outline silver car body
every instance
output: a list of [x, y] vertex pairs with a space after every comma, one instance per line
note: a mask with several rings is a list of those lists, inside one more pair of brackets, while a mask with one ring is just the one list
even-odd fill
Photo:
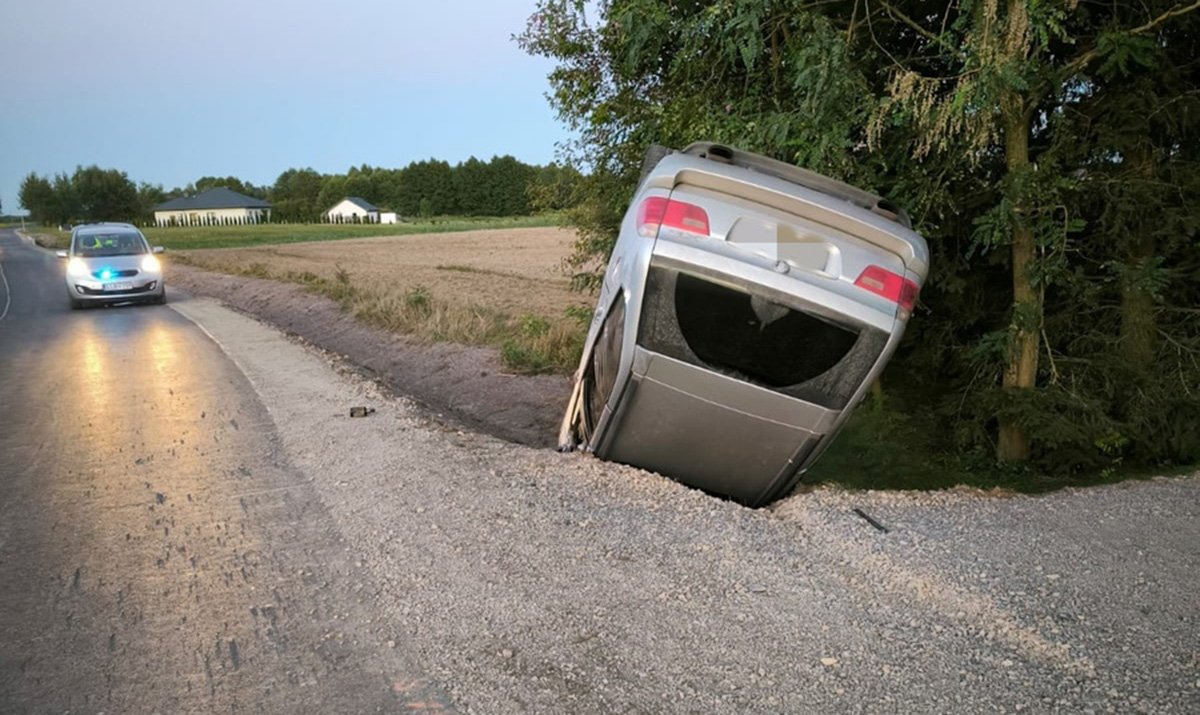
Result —
[[139, 230], [129, 223], [98, 223], [79, 226], [73, 229], [69, 250], [57, 252], [60, 258], [66, 258], [65, 283], [72, 307], [94, 304], [136, 301], [165, 302], [164, 278], [161, 264], [155, 254], [162, 253], [161, 247], [151, 247]]
[[618, 240], [608, 265], [559, 438], [560, 449], [585, 449], [600, 457], [656, 471], [693, 486], [757, 507], [786, 495], [829, 444], [896, 349], [930, 264], [926, 240], [909, 228], [907, 217], [878, 196], [787, 164], [715, 144], [701, 143], [664, 157], [644, 177], [621, 224]]

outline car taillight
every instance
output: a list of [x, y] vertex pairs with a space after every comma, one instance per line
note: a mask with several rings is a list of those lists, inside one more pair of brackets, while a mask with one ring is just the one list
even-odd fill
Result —
[[666, 227], [705, 236], [709, 236], [709, 223], [707, 214], [701, 207], [661, 197], [651, 197], [644, 200], [638, 207], [637, 224], [639, 234], [645, 237], [656, 237], [660, 227]]
[[896, 303], [903, 309], [911, 311], [917, 299], [919, 288], [914, 282], [878, 266], [868, 266], [855, 281], [855, 285], [882, 296], [891, 301]]

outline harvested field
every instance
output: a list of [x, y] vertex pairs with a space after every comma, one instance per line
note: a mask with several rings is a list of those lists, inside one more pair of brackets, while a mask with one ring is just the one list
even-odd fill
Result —
[[564, 312], [568, 306], [592, 308], [593, 298], [570, 291], [568, 278], [562, 268], [562, 260], [568, 254], [575, 235], [561, 228], [541, 227], [384, 237], [225, 249], [207, 249], [182, 252], [188, 262], [202, 268], [224, 272], [253, 272], [257, 264], [262, 266], [262, 274], [276, 277], [309, 273], [329, 281], [335, 280], [340, 267], [347, 274], [351, 285], [373, 294], [402, 296], [422, 286], [435, 301], [467, 308], [483, 308], [508, 316], [534, 315], [553, 322], [566, 321]]

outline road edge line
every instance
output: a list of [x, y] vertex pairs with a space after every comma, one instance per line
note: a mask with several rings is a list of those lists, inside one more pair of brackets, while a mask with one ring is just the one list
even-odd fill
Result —
[[3, 267], [3, 261], [0, 261], [0, 280], [2, 280], [5, 289], [6, 301], [2, 312], [0, 312], [0, 322], [7, 316], [11, 303], [11, 288], [7, 280]]

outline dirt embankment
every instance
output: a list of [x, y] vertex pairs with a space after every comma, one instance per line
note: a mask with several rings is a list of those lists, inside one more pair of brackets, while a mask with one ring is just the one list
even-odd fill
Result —
[[318, 347], [342, 355], [396, 392], [467, 426], [510, 441], [538, 447], [553, 447], [570, 388], [570, 378], [556, 375], [523, 376], [505, 373], [495, 350], [443, 343], [425, 344], [359, 323], [341, 310], [333, 300], [306, 292], [301, 286], [248, 277], [225, 275], [177, 265], [171, 267], [168, 285], [193, 294], [208, 296], [297, 336]]

